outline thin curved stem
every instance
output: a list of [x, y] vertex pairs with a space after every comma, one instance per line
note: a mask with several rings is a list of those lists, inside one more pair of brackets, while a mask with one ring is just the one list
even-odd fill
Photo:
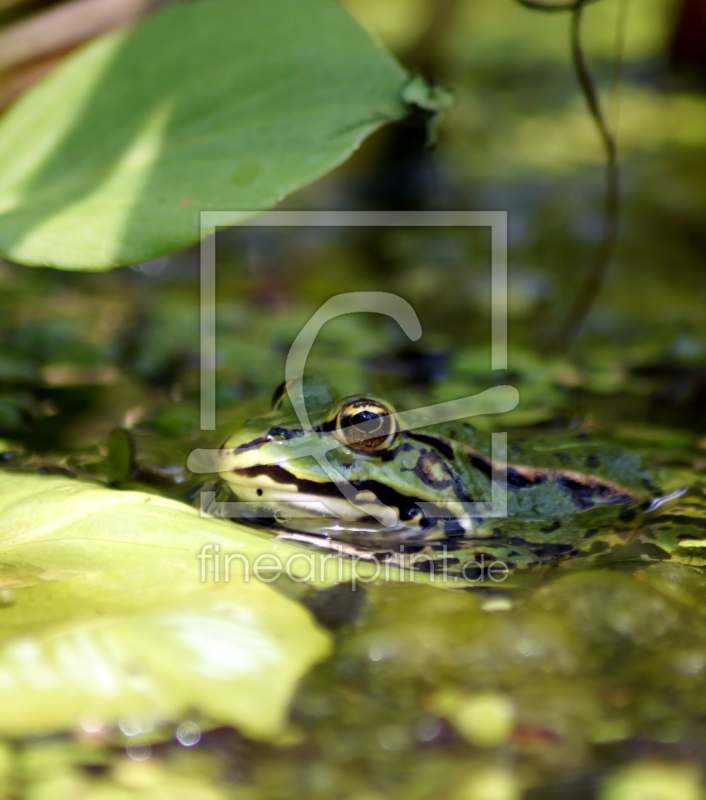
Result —
[[545, 12], [566, 11], [571, 13], [571, 51], [574, 68], [580, 88], [599, 134], [606, 158], [606, 185], [604, 201], [604, 229], [602, 238], [593, 259], [588, 273], [565, 319], [553, 338], [552, 349], [568, 349], [586, 319], [600, 292], [613, 259], [618, 239], [620, 203], [617, 146], [605, 115], [583, 51], [581, 36], [581, 29], [584, 7], [600, 0], [571, 0], [567, 2], [553, 3], [542, 0], [516, 0], [521, 6]]
[[624, 67], [629, 9], [629, 0], [618, 0], [617, 24], [615, 47], [615, 59], [611, 83], [611, 91], [608, 117], [614, 139], [617, 145], [618, 137], [620, 109], [620, 86]]
[[587, 5], [594, 2], [598, 2], [601, 0], [568, 0], [564, 2], [553, 3], [542, 0], [515, 0], [521, 5], [530, 9], [545, 12], [561, 12], [574, 11], [577, 7]]
[[619, 173], [616, 143], [604, 113], [583, 52], [581, 41], [581, 27], [584, 4], [579, 0], [572, 13], [571, 30], [571, 46], [573, 60], [578, 80], [589, 110], [599, 133], [606, 156], [606, 185], [604, 201], [604, 227], [603, 236], [593, 259], [588, 273], [555, 339], [556, 347], [569, 346], [584, 323], [601, 290], [613, 259], [618, 240], [620, 203], [619, 188]]

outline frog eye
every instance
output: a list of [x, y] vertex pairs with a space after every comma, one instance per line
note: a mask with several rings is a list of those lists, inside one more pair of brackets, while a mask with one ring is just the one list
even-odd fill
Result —
[[389, 448], [394, 441], [397, 433], [397, 424], [393, 409], [375, 400], [362, 398], [346, 402], [339, 408], [335, 420], [335, 426], [333, 433], [337, 440], [358, 452], [365, 453], [375, 453]]

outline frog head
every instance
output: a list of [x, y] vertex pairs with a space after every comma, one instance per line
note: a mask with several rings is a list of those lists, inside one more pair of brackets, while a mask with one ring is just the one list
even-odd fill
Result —
[[283, 384], [274, 395], [271, 412], [250, 421], [226, 440], [219, 454], [218, 471], [240, 501], [250, 503], [284, 523], [295, 522], [298, 529], [334, 532], [414, 529], [423, 532], [436, 527], [440, 532], [459, 529], [463, 517], [457, 485], [448, 466], [443, 444], [438, 450], [401, 428], [394, 408], [383, 399], [369, 395], [339, 396], [327, 383], [307, 378], [303, 385], [303, 396], [310, 423], [305, 430], [290, 400], [291, 385]]

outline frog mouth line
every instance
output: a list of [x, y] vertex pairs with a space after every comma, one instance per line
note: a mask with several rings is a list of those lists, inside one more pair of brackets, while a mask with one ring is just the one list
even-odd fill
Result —
[[[396, 509], [400, 522], [407, 523], [419, 520], [422, 528], [435, 526], [435, 518], [447, 520], [456, 516], [446, 509], [418, 498], [405, 495], [377, 481], [369, 480], [354, 480], [349, 482], [359, 493], [370, 492], [377, 498], [377, 502]], [[261, 465], [231, 470], [233, 474], [253, 481], [264, 476], [277, 484], [281, 492], [294, 496], [299, 494], [311, 497], [327, 497], [339, 500], [345, 499], [343, 493], [336, 482], [321, 482], [298, 478], [279, 465]], [[424, 503], [425, 512], [420, 508], [419, 503]]]

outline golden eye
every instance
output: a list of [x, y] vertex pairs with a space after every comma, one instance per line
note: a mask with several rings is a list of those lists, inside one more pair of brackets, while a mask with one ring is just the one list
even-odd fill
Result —
[[333, 433], [337, 440], [346, 445], [355, 451], [363, 453], [374, 453], [387, 449], [392, 446], [397, 434], [397, 424], [393, 409], [373, 399], [361, 398], [355, 400], [344, 402], [337, 412]]

